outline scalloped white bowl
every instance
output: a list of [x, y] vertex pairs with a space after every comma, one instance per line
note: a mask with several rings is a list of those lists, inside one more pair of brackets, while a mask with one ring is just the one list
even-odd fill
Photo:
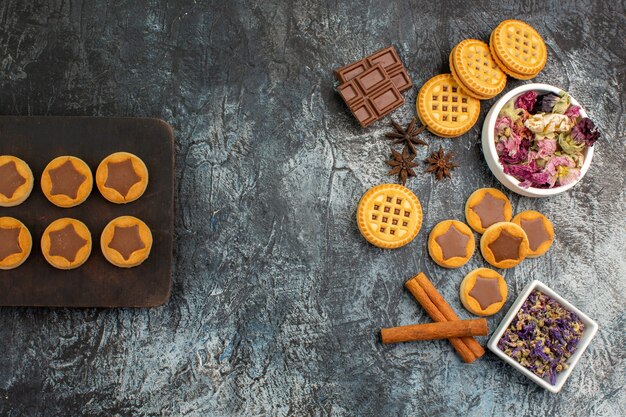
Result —
[[[511, 175], [505, 174], [496, 150], [494, 138], [494, 130], [497, 117], [501, 110], [508, 101], [515, 98], [528, 91], [533, 90], [539, 93], [546, 93], [551, 92], [559, 95], [562, 89], [546, 84], [532, 83], [523, 85], [512, 90], [503, 96], [492, 106], [485, 119], [482, 131], [482, 143], [483, 153], [487, 163], [491, 171], [501, 184], [510, 190], [518, 194], [529, 197], [547, 197], [559, 194], [568, 190], [580, 182], [590, 167], [594, 151], [594, 147], [587, 147], [584, 154], [585, 156], [580, 176], [577, 181], [571, 183], [566, 185], [548, 189], [532, 188], [534, 187], [524, 188], [519, 185], [521, 182]], [[580, 113], [582, 117], [588, 117], [586, 112], [575, 98], [571, 97], [571, 104], [576, 105], [581, 107]]]

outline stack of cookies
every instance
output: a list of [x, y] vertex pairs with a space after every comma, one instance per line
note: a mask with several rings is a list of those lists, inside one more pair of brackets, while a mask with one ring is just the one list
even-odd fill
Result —
[[449, 58], [449, 63], [452, 75], [457, 82], [467, 94], [477, 99], [482, 100], [493, 98], [503, 90], [506, 85], [506, 75], [500, 68], [491, 56], [489, 45], [481, 41], [473, 39], [467, 39], [460, 42], [452, 51]]
[[453, 48], [449, 56], [450, 74], [437, 75], [426, 82], [419, 92], [416, 106], [420, 120], [434, 134], [442, 137], [449, 138], [460, 136], [470, 130], [477, 120], [480, 107], [479, 101], [493, 98], [505, 88], [508, 75], [517, 79], [526, 80], [535, 77], [545, 65], [547, 58], [547, 48], [541, 36], [529, 24], [516, 20], [506, 20], [499, 24], [491, 33], [490, 44], [474, 39], [465, 39]]
[[543, 68], [547, 60], [547, 49], [545, 43], [537, 31], [529, 25], [519, 20], [507, 20], [500, 23], [492, 32], [490, 38], [490, 51], [493, 58], [498, 65], [505, 73], [514, 78], [522, 80], [527, 80], [535, 77]]

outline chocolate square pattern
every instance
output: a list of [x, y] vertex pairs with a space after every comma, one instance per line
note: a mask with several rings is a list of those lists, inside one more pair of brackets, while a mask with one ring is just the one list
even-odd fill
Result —
[[338, 91], [360, 124], [365, 127], [380, 119], [395, 109], [404, 104], [404, 97], [397, 89], [380, 63], [361, 73], [351, 80], [339, 86]]
[[[0, 306], [112, 307], [149, 307], [163, 304], [168, 300], [171, 288], [173, 220], [173, 170], [174, 166], [173, 133], [170, 126], [162, 120], [143, 118], [45, 117], [24, 117], [0, 116], [0, 154], [17, 156], [29, 164], [35, 179], [33, 192], [25, 202], [15, 207], [0, 207], [0, 216], [14, 217], [23, 222], [30, 231], [33, 238], [33, 246], [31, 254], [24, 264], [14, 270], [0, 271]], [[113, 204], [102, 198], [94, 182], [92, 193], [84, 203], [69, 209], [56, 207], [45, 198], [40, 187], [40, 178], [47, 163], [57, 156], [70, 155], [83, 159], [90, 167], [94, 176], [97, 166], [107, 155], [120, 151], [130, 152], [142, 159], [148, 168], [149, 181], [146, 193], [136, 201], [126, 204]], [[107, 261], [100, 250], [100, 235], [105, 225], [112, 219], [124, 215], [132, 215], [144, 221], [150, 229], [153, 237], [153, 245], [149, 258], [142, 264], [133, 268], [118, 268]], [[56, 269], [47, 263], [41, 251], [40, 240], [47, 225], [61, 217], [75, 218], [85, 223], [92, 234], [92, 252], [86, 263], [76, 269], [67, 271]]]

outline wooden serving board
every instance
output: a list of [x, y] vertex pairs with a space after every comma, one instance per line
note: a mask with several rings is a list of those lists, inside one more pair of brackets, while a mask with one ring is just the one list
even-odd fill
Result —
[[[173, 224], [173, 132], [170, 126], [162, 120], [145, 118], [45, 117], [26, 117], [0, 116], [0, 154], [17, 156], [29, 164], [35, 179], [33, 191], [29, 198], [19, 206], [8, 208], [0, 207], [0, 216], [10, 216], [21, 220], [29, 229], [33, 238], [33, 249], [27, 261], [16, 269], [0, 272], [0, 306], [112, 307], [147, 307], [161, 305], [169, 299], [171, 287]], [[101, 196], [95, 183], [90, 197], [80, 205], [67, 209], [56, 207], [45, 198], [40, 187], [41, 174], [49, 161], [58, 156], [69, 155], [81, 158], [90, 166], [95, 178], [95, 170], [104, 157], [117, 151], [126, 151], [137, 155], [145, 162], [149, 173], [149, 183], [146, 191], [140, 199], [124, 205], [110, 203]], [[122, 215], [132, 215], [142, 220], [150, 227], [153, 237], [153, 245], [149, 258], [139, 266], [127, 269], [115, 267], [104, 258], [100, 248], [100, 235], [105, 225], [112, 219]], [[60, 217], [71, 217], [83, 221], [92, 233], [92, 252], [87, 262], [77, 269], [67, 271], [56, 269], [47, 263], [41, 251], [40, 238], [48, 224]]]

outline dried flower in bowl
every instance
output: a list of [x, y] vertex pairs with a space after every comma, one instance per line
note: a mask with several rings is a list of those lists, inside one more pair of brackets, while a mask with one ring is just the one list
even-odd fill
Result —
[[501, 109], [495, 123], [494, 136], [496, 152], [504, 173], [515, 177], [523, 188], [553, 188], [566, 185], [577, 181], [581, 175], [581, 169], [585, 159], [585, 152], [588, 147], [592, 147], [599, 137], [599, 132], [591, 120], [580, 116], [580, 107], [572, 104], [570, 96], [564, 92], [560, 94], [548, 93], [539, 95], [532, 89], [508, 101]]
[[556, 382], [556, 375], [568, 367], [567, 361], [575, 352], [585, 329], [585, 325], [576, 314], [563, 307], [558, 301], [535, 289], [530, 294], [498, 342], [498, 348], [506, 354], [538, 376], [549, 379], [553, 386]]

